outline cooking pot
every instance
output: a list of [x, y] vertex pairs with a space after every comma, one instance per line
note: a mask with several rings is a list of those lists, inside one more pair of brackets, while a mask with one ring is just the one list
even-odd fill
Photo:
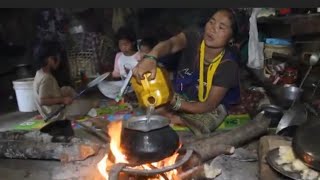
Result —
[[120, 146], [123, 154], [125, 154], [129, 163], [133, 165], [137, 165], [159, 161], [174, 154], [179, 147], [180, 142], [178, 134], [169, 126], [169, 120], [163, 116], [155, 115], [150, 116], [149, 122], [147, 118], [146, 114], [141, 116], [135, 116], [123, 122], [122, 130], [121, 135], [121, 144]]
[[320, 133], [319, 128], [320, 130], [320, 122], [318, 118], [314, 119], [309, 120], [298, 128], [295, 135], [294, 136], [292, 142], [293, 150], [299, 159], [303, 161], [307, 166], [314, 169], [318, 171], [320, 171], [320, 143], [319, 139]]

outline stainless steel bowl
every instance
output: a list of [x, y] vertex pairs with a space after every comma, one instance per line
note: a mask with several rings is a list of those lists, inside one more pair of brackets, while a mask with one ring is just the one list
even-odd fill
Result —
[[282, 89], [282, 94], [284, 99], [292, 101], [297, 100], [299, 100], [303, 92], [303, 89], [299, 88], [295, 86], [290, 85], [288, 86], [284, 86]]

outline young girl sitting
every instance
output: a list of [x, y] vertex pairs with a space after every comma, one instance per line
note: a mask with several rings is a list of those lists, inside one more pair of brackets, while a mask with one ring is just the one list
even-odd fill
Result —
[[107, 97], [115, 100], [120, 91], [123, 85], [124, 81], [128, 74], [129, 70], [133, 69], [137, 64], [140, 59], [140, 53], [136, 50], [136, 46], [135, 44], [136, 40], [136, 36], [134, 32], [129, 28], [125, 27], [121, 27], [123, 28], [120, 28], [116, 35], [117, 40], [120, 51], [116, 54], [114, 64], [114, 69], [111, 75], [107, 79], [100, 83], [99, 83], [98, 87], [101, 93], [105, 95]]
[[116, 37], [118, 41], [118, 46], [120, 50], [115, 56], [114, 69], [112, 73], [112, 77], [115, 78], [122, 78], [122, 79], [126, 77], [128, 71], [134, 68], [140, 59], [140, 57], [139, 53], [136, 49], [135, 47], [136, 37], [135, 33], [131, 29], [125, 27], [121, 28], [120, 28], [116, 36]]

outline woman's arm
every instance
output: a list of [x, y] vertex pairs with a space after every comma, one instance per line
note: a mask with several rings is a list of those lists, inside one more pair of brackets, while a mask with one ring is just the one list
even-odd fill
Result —
[[[156, 58], [158, 58], [171, 54], [175, 53], [181, 50], [186, 47], [187, 43], [186, 35], [182, 32], [175, 36], [174, 36], [167, 40], [161, 42], [156, 45], [151, 51], [148, 55], [153, 56]], [[148, 72], [152, 73], [151, 74], [150, 79], [154, 79], [156, 74], [156, 66], [157, 62], [152, 59], [148, 58], [143, 58], [133, 70], [133, 74], [137, 77], [138, 81], [141, 79], [144, 79], [143, 75]]]
[[179, 51], [185, 47], [186, 47], [187, 41], [185, 34], [182, 32], [175, 36], [174, 36], [167, 40], [159, 42], [151, 51], [151, 52], [147, 54], [150, 55], [157, 57], [162, 57], [171, 54], [173, 54]]
[[[210, 91], [208, 99], [204, 102], [190, 102], [182, 101], [181, 105], [180, 110], [189, 113], [197, 114], [198, 113], [204, 113], [212, 111], [218, 106], [228, 90], [228, 88], [221, 87], [217, 86], [213, 86]], [[174, 103], [176, 102], [171, 102]]]

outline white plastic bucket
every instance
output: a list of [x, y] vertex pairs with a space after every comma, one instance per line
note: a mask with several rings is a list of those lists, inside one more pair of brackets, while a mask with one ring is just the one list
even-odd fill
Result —
[[33, 112], [37, 110], [36, 105], [34, 101], [33, 88], [33, 84], [34, 78], [23, 78], [25, 79], [20, 79], [13, 81], [13, 88], [15, 89], [16, 97], [18, 104], [19, 111], [24, 112]]

